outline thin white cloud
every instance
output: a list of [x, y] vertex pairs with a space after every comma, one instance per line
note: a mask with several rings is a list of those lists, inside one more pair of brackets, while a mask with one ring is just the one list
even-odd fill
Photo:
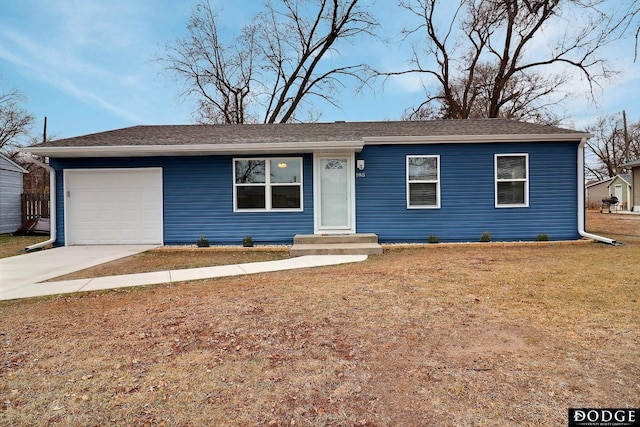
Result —
[[6, 58], [18, 65], [27, 66], [33, 70], [49, 70], [63, 74], [67, 74], [102, 78], [117, 79], [118, 75], [101, 68], [96, 67], [85, 61], [75, 56], [70, 52], [64, 50], [50, 45], [38, 43], [32, 39], [13, 31], [5, 31], [3, 34], [6, 43], [13, 46], [15, 52], [21, 52], [20, 56], [14, 54]]
[[404, 93], [424, 93], [427, 86], [427, 79], [420, 73], [408, 73], [410, 74], [395, 75], [389, 77], [386, 83], [389, 90]]
[[[111, 2], [61, 1], [38, 4], [39, 18], [48, 21], [49, 25], [40, 32], [29, 31], [18, 23], [4, 21], [0, 33], [0, 59], [15, 65], [33, 78], [50, 85], [88, 105], [101, 108], [129, 122], [149, 122], [131, 109], [131, 92], [145, 90], [144, 83], [149, 80], [147, 58], [140, 58], [139, 51], [140, 45], [148, 42], [144, 35], [144, 28], [140, 25], [132, 25], [136, 15], [141, 13], [133, 2]], [[150, 8], [154, 5], [147, 3]]]
[[29, 63], [25, 61], [18, 55], [13, 51], [9, 51], [2, 47], [6, 43], [2, 43], [0, 46], [0, 58], [7, 62], [12, 63], [21, 67], [29, 67]]
[[134, 122], [146, 122], [140, 116], [123, 108], [118, 107], [93, 91], [88, 90], [71, 81], [74, 76], [79, 76], [77, 80], [88, 81], [108, 81], [112, 82], [115, 80], [133, 87], [135, 80], [127, 76], [119, 76], [72, 57], [54, 54], [47, 46], [39, 45], [26, 37], [10, 32], [4, 32], [4, 38], [19, 49], [14, 50], [23, 54], [20, 56], [0, 48], [0, 58], [22, 67], [39, 80], [47, 83], [91, 106], [99, 106], [122, 118]]
[[108, 111], [109, 111], [116, 115], [135, 123], [146, 123], [149, 121], [126, 109], [121, 108], [109, 102], [92, 92], [79, 88], [72, 82], [68, 80], [57, 80], [59, 81], [52, 82], [55, 86], [65, 91], [80, 100], [89, 105], [97, 105]]

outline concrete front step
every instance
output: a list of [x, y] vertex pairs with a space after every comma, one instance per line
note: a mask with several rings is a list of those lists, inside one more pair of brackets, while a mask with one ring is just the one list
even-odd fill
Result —
[[298, 235], [294, 236], [294, 245], [299, 244], [334, 244], [357, 243], [373, 243], [378, 244], [378, 236], [373, 233], [359, 233], [357, 234], [340, 234], [324, 235], [320, 234], [308, 235]]
[[293, 257], [311, 255], [375, 255], [384, 253], [382, 247], [377, 243], [344, 243], [340, 244], [295, 244], [291, 247], [290, 254]]
[[371, 233], [363, 233], [359, 234], [329, 235], [296, 235], [294, 238], [294, 244], [290, 251], [290, 256], [319, 255], [368, 255], [383, 254], [383, 249], [378, 243], [378, 235]]

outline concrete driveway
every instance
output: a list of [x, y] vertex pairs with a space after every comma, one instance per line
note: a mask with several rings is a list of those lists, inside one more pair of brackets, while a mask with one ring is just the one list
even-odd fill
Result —
[[66, 274], [125, 257], [146, 251], [158, 246], [154, 245], [106, 245], [104, 246], [71, 246], [61, 247], [0, 259], [0, 295], [9, 294], [15, 289], [54, 278]]

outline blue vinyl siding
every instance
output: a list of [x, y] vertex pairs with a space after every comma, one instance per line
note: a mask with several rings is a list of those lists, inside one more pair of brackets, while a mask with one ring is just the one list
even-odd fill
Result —
[[295, 234], [302, 233], [313, 233], [313, 206], [312, 155], [290, 156], [291, 157], [303, 157], [303, 184], [304, 212], [233, 212], [233, 189], [232, 156], [124, 158], [74, 159], [52, 159], [52, 165], [57, 171], [57, 195], [58, 233], [57, 244], [64, 245], [63, 177], [61, 169], [80, 168], [120, 168], [161, 167], [163, 171], [164, 244], [194, 244], [201, 235], [207, 238], [211, 244], [241, 244], [244, 236], [252, 236], [256, 244], [269, 243], [291, 243]]
[[[368, 146], [356, 157], [366, 161], [365, 177], [356, 177], [357, 211], [357, 231], [377, 233], [381, 242], [425, 242], [429, 235], [437, 235], [442, 242], [478, 241], [483, 232], [490, 231], [493, 240], [509, 241], [534, 240], [539, 233], [546, 233], [551, 240], [577, 239], [577, 142], [571, 143], [556, 143], [520, 144], [514, 143]], [[441, 209], [406, 209], [406, 155], [441, 155]], [[494, 155], [510, 153], [529, 153], [529, 207], [495, 208]]]
[[[493, 240], [503, 241], [534, 240], [539, 233], [546, 233], [551, 240], [577, 239], [577, 141], [572, 143], [523, 143], [400, 145], [368, 145], [355, 158], [365, 160], [365, 171], [356, 171], [356, 230], [360, 233], [370, 232], [378, 234], [380, 242], [425, 242], [429, 235], [437, 235], [442, 242], [478, 241], [483, 232], [490, 231]], [[312, 234], [314, 230], [313, 179], [313, 155], [306, 154], [295, 157], [303, 157], [303, 212], [233, 212], [233, 159], [242, 156], [216, 156], [74, 159], [51, 159], [52, 166], [57, 170], [57, 214], [58, 244], [64, 244], [63, 168], [102, 168], [161, 167], [163, 171], [164, 235], [165, 244], [194, 244], [201, 235], [214, 244], [241, 244], [243, 237], [251, 235], [256, 243], [291, 243], [295, 234]], [[529, 207], [495, 208], [494, 154], [527, 153], [529, 160]], [[407, 209], [406, 194], [406, 155], [440, 155], [440, 209]]]

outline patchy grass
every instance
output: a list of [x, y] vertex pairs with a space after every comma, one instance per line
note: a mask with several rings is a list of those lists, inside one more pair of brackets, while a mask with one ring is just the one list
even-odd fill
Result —
[[640, 260], [640, 240], [615, 227], [621, 223], [600, 224], [608, 235], [627, 236], [624, 246], [592, 245], [521, 247], [478, 246], [395, 249], [357, 264], [195, 282], [0, 303], [0, 425], [67, 426], [103, 425], [128, 426], [393, 426], [454, 425], [509, 426], [566, 425], [568, 407], [640, 407], [640, 291], [635, 270]]
[[587, 211], [586, 226], [587, 231], [594, 233], [600, 233], [605, 236], [623, 241], [631, 239], [640, 239], [640, 215], [636, 214], [603, 214], [598, 211]]
[[149, 251], [58, 277], [49, 281], [68, 280], [116, 275], [148, 272], [213, 266], [277, 260], [287, 258], [289, 254], [285, 251], [250, 251], [205, 250], [189, 249], [187, 250], [165, 251]]
[[0, 237], [0, 258], [4, 258], [19, 255], [23, 249], [31, 245], [48, 240], [50, 236], [13, 236], [9, 234], [2, 234]]

